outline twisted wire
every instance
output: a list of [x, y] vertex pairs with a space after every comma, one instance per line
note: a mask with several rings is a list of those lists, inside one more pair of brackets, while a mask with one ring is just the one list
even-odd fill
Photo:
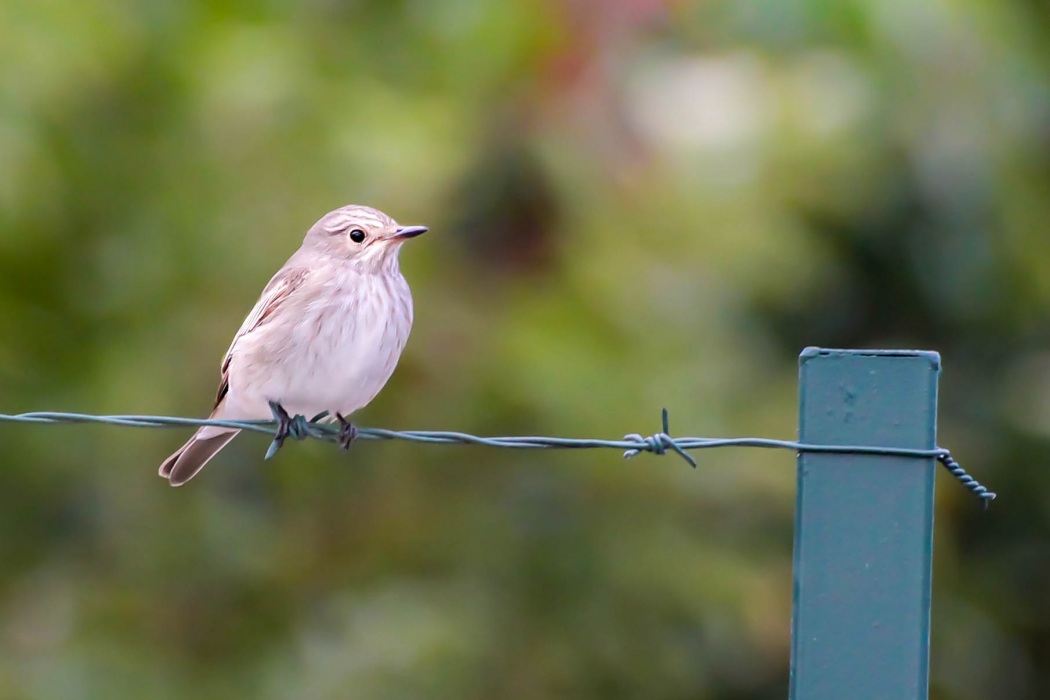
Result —
[[[976, 497], [985, 509], [997, 496], [966, 472], [945, 448], [921, 449], [876, 446], [807, 444], [795, 441], [753, 437], [734, 438], [670, 437], [668, 413], [664, 408], [662, 415], [662, 430], [648, 437], [634, 432], [619, 440], [538, 436], [478, 436], [462, 432], [413, 430], [402, 431], [374, 428], [358, 428], [357, 439], [380, 440], [400, 440], [430, 444], [474, 445], [516, 449], [596, 449], [605, 448], [621, 450], [626, 459], [645, 452], [661, 456], [671, 450], [695, 468], [698, 462], [686, 451], [727, 447], [742, 447], [791, 450], [797, 452], [889, 456], [936, 459], [967, 489]], [[278, 425], [278, 420], [223, 420], [141, 415], [96, 415], [61, 412], [30, 412], [19, 414], [0, 414], [0, 422], [51, 424], [97, 423], [128, 427], [155, 428], [216, 426], [274, 435]], [[338, 427], [319, 422], [328, 414], [322, 413], [308, 420], [302, 416], [294, 416], [289, 427], [289, 436], [299, 440], [310, 438], [333, 442], [339, 439]], [[276, 441], [271, 444], [266, 456], [272, 457], [281, 445]]]
[[996, 498], [996, 494], [990, 491], [967, 473], [945, 449], [944, 453], [937, 458], [959, 482], [979, 499], [982, 509], [987, 509], [991, 501]]

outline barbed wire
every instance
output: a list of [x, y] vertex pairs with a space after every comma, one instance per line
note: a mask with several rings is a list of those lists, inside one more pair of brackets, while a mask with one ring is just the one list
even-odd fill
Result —
[[[695, 468], [698, 462], [687, 450], [736, 447], [792, 450], [796, 452], [888, 456], [936, 459], [987, 508], [996, 495], [969, 475], [952, 457], [950, 451], [944, 448], [920, 449], [875, 446], [811, 444], [788, 440], [752, 437], [734, 438], [670, 437], [668, 411], [664, 409], [662, 415], [662, 431], [649, 436], [634, 433], [626, 435], [621, 440], [568, 438], [540, 436], [513, 436], [487, 437], [452, 431], [393, 430], [373, 428], [358, 428], [356, 438], [372, 440], [401, 440], [428, 444], [471, 445], [517, 449], [614, 449], [623, 451], [623, 457], [630, 458], [645, 452], [662, 455], [671, 450]], [[0, 422], [51, 424], [91, 423], [143, 428], [165, 428], [215, 426], [276, 435], [278, 420], [223, 420], [141, 415], [96, 415], [60, 412], [31, 412], [19, 414], [0, 414]], [[321, 413], [308, 420], [300, 414], [291, 419], [288, 435], [299, 440], [310, 438], [333, 442], [339, 442], [340, 428], [320, 422], [328, 413]], [[271, 458], [282, 445], [276, 438], [266, 453], [266, 459]]]

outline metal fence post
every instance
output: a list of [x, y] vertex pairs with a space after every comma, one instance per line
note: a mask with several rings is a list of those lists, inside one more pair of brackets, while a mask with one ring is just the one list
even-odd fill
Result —
[[[794, 550], [794, 586], [790, 696], [791, 700], [926, 700], [928, 692], [928, 673], [935, 459], [803, 452], [799, 457]], [[867, 351], [808, 348], [800, 355], [800, 441], [806, 443], [886, 446], [925, 449], [935, 448], [937, 389], [940, 360], [937, 353], [916, 351]]]

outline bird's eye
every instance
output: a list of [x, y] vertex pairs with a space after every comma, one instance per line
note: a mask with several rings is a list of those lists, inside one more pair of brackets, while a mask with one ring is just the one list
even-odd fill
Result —
[[365, 239], [366, 235], [364, 231], [360, 229], [355, 228], [349, 232], [349, 236], [352, 241], [356, 243], [360, 243]]

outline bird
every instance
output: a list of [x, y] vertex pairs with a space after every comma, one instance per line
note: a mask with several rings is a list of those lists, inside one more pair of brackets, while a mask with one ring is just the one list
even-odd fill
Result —
[[[347, 205], [325, 214], [307, 232], [301, 246], [274, 275], [236, 333], [222, 361], [219, 386], [210, 419], [227, 420], [278, 419], [277, 444], [288, 435], [293, 416], [314, 416], [327, 411], [327, 419], [340, 421], [339, 442], [345, 449], [356, 436], [356, 428], [346, 417], [370, 403], [391, 377], [408, 339], [413, 321], [413, 305], [410, 289], [400, 269], [399, 252], [405, 242], [429, 230], [424, 226], [403, 226], [383, 212], [367, 206]], [[217, 426], [201, 426], [189, 440], [161, 464], [158, 474], [175, 487], [190, 481], [240, 430]]]

